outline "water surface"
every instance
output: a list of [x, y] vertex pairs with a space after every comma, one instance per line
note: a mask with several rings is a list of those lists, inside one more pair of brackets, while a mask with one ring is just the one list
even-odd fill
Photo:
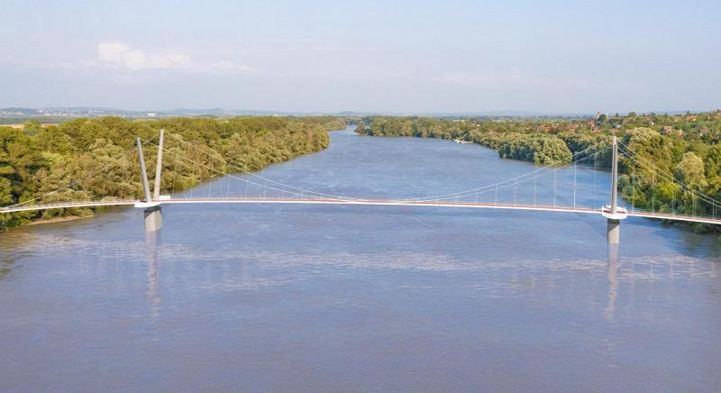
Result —
[[[307, 206], [177, 205], [164, 207], [164, 228], [158, 236], [144, 235], [141, 210], [118, 209], [87, 220], [21, 228], [0, 235], [0, 392], [238, 391], [255, 392], [465, 392], [475, 391], [706, 392], [721, 390], [721, 249], [714, 238], [638, 218], [623, 221], [620, 256], [609, 260], [602, 217], [513, 211], [353, 206]], [[533, 171], [532, 164], [498, 159], [495, 152], [481, 147], [437, 140], [359, 137], [347, 131], [333, 133], [330, 149], [262, 170], [260, 176], [324, 193], [379, 198], [411, 197], [460, 191]], [[577, 179], [577, 204], [600, 206], [607, 197], [608, 174], [579, 166], [542, 179], [534, 187], [509, 187], [498, 197], [489, 191], [472, 199], [536, 200], [560, 203], [571, 202], [573, 177]], [[257, 192], [225, 177], [190, 191], [186, 195]]]

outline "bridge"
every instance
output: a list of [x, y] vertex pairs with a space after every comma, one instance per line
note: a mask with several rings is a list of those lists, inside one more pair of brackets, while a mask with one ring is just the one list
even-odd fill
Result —
[[[618, 196], [618, 158], [621, 145], [614, 136], [610, 146], [592, 146], [576, 154], [571, 164], [561, 165], [546, 165], [524, 174], [495, 183], [447, 194], [410, 198], [371, 198], [332, 195], [285, 184], [244, 170], [244, 178], [234, 173], [211, 170], [228, 181], [224, 195], [215, 195], [210, 191], [204, 196], [189, 195], [183, 196], [161, 195], [161, 187], [165, 133], [161, 129], [157, 144], [146, 141], [157, 148], [156, 167], [153, 188], [151, 192], [143, 151], [143, 141], [136, 137], [136, 145], [130, 152], [137, 156], [143, 193], [141, 197], [92, 200], [45, 202], [46, 197], [63, 190], [57, 190], [32, 200], [10, 206], [0, 207], [0, 214], [59, 209], [94, 208], [118, 206], [130, 206], [144, 210], [145, 230], [151, 232], [160, 230], [162, 226], [162, 205], [230, 204], [261, 205], [333, 205], [386, 206], [422, 208], [491, 209], [533, 212], [587, 214], [604, 216], [607, 220], [608, 244], [617, 245], [620, 241], [620, 222], [628, 217], [636, 217], [681, 222], [721, 225], [721, 218], [716, 218], [716, 210], [721, 204], [653, 167], [652, 163], [644, 162], [625, 146], [621, 149], [628, 159], [632, 159], [661, 178], [671, 179], [682, 190], [690, 194], [693, 201], [711, 206], [711, 215], [694, 214], [678, 214], [673, 211], [650, 211], [620, 206]], [[595, 164], [597, 156], [604, 153], [606, 148], [611, 150], [610, 198], [607, 205], [593, 206], [594, 198], [583, 198], [580, 194], [576, 174], [577, 166], [591, 159]], [[565, 199], [560, 196], [558, 170], [573, 167], [573, 181], [565, 186], [572, 189], [571, 197]], [[553, 176], [553, 193], [544, 200], [538, 196], [539, 180]], [[171, 152], [178, 161], [190, 162], [195, 165], [208, 166]], [[230, 181], [243, 183], [246, 187], [241, 194], [236, 187], [232, 193]], [[248, 186], [255, 187], [254, 192], [248, 193]], [[513, 193], [512, 201], [503, 198]], [[177, 138], [183, 145], [189, 143]], [[519, 198], [519, 184], [521, 187], [521, 198]], [[524, 186], [528, 192], [523, 196]]]

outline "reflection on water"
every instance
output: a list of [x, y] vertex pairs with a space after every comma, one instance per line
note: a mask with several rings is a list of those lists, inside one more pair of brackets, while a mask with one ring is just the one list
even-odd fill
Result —
[[616, 301], [618, 294], [618, 279], [617, 277], [619, 265], [619, 244], [608, 244], [608, 282], [609, 286], [608, 297], [608, 304], [605, 310], [605, 314], [608, 319], [613, 319]]
[[161, 301], [159, 291], [160, 259], [159, 261], [159, 248], [161, 245], [161, 232], [157, 231], [145, 232], [145, 245], [147, 257], [147, 277], [148, 287], [147, 296], [151, 306], [153, 318], [157, 318], [159, 311]]
[[2, 280], [6, 275], [10, 273], [13, 260], [6, 257], [0, 260], [0, 280]]
[[[597, 217], [455, 210], [359, 207], [167, 206], [163, 233], [143, 234], [141, 211], [121, 210], [86, 221], [25, 228], [0, 235], [0, 265], [11, 269], [0, 282], [0, 391], [247, 391], [251, 392], [422, 391], [546, 391], [709, 392], [720, 386], [721, 350], [721, 283], [716, 239], [641, 220], [624, 220], [621, 250], [606, 248], [605, 222]], [[423, 187], [445, 192], [528, 171], [529, 164], [498, 160], [494, 152], [479, 147], [431, 140], [364, 138], [334, 133], [330, 150], [266, 169], [263, 174], [286, 183], [303, 184], [322, 192], [371, 195], [419, 193]]]

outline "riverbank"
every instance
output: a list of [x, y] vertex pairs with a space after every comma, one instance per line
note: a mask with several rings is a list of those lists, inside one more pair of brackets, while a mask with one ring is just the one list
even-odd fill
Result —
[[40, 219], [31, 221], [25, 224], [27, 226], [33, 226], [50, 224], [66, 222], [75, 221], [92, 218], [96, 215], [91, 214], [90, 215], [80, 216], [70, 216], [56, 217], [45, 219]]
[[[608, 145], [612, 136], [617, 136], [621, 145], [619, 193], [633, 208], [650, 211], [693, 216], [714, 216], [721, 206], [721, 146], [717, 143], [721, 136], [721, 111], [678, 115], [634, 114], [609, 116], [605, 115], [587, 119], [487, 119], [483, 118], [449, 119], [410, 117], [380, 117], [368, 118], [355, 130], [359, 135], [380, 136], [402, 136], [469, 141], [497, 150], [499, 157], [526, 161], [541, 165], [564, 165], [584, 158], [596, 168], [610, 168], [610, 155]], [[696, 223], [688, 225], [696, 232], [718, 232], [718, 227]]]
[[[328, 130], [342, 128], [345, 124], [342, 119], [329, 117], [306, 117], [290, 118], [268, 117], [246, 117], [217, 120], [204, 118], [177, 118], [148, 121], [107, 117], [99, 118], [75, 119], [56, 126], [44, 127], [39, 124], [29, 124], [23, 128], [0, 126], [0, 155], [7, 158], [0, 168], [0, 204], [7, 206], [32, 200], [42, 203], [61, 201], [94, 200], [105, 198], [140, 198], [142, 191], [135, 145], [135, 136], [145, 141], [144, 157], [149, 168], [155, 167], [157, 136], [161, 128], [166, 130], [165, 161], [161, 189], [165, 192], [179, 192], [193, 187], [218, 175], [231, 172], [250, 172], [309, 153], [326, 149], [329, 143]], [[40, 212], [0, 214], [0, 230], [33, 222], [59, 218], [92, 215], [92, 209], [56, 209]], [[154, 181], [154, 171], [149, 171], [150, 182]]]

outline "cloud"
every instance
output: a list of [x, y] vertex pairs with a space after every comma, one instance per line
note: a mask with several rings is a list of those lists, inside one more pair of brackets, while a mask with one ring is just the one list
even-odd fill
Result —
[[109, 42], [101, 42], [97, 47], [97, 57], [100, 62], [125, 68], [133, 71], [144, 69], [167, 69], [188, 67], [191, 58], [187, 55], [173, 53], [155, 54], [149, 54], [139, 49], [134, 49], [123, 43], [118, 41], [113, 41]]
[[97, 58], [98, 64], [131, 71], [154, 69], [165, 69], [182, 70], [190, 72], [223, 73], [236, 73], [252, 71], [251, 67], [225, 60], [212, 62], [199, 62], [194, 60], [187, 54], [170, 52], [150, 53], [132, 47], [120, 41], [108, 41], [97, 44]]
[[255, 71], [253, 70], [255, 69], [247, 65], [237, 64], [230, 61], [217, 61], [213, 62], [204, 64], [195, 64], [194, 69], [198, 71], [202, 71], [214, 73], [235, 73]]

